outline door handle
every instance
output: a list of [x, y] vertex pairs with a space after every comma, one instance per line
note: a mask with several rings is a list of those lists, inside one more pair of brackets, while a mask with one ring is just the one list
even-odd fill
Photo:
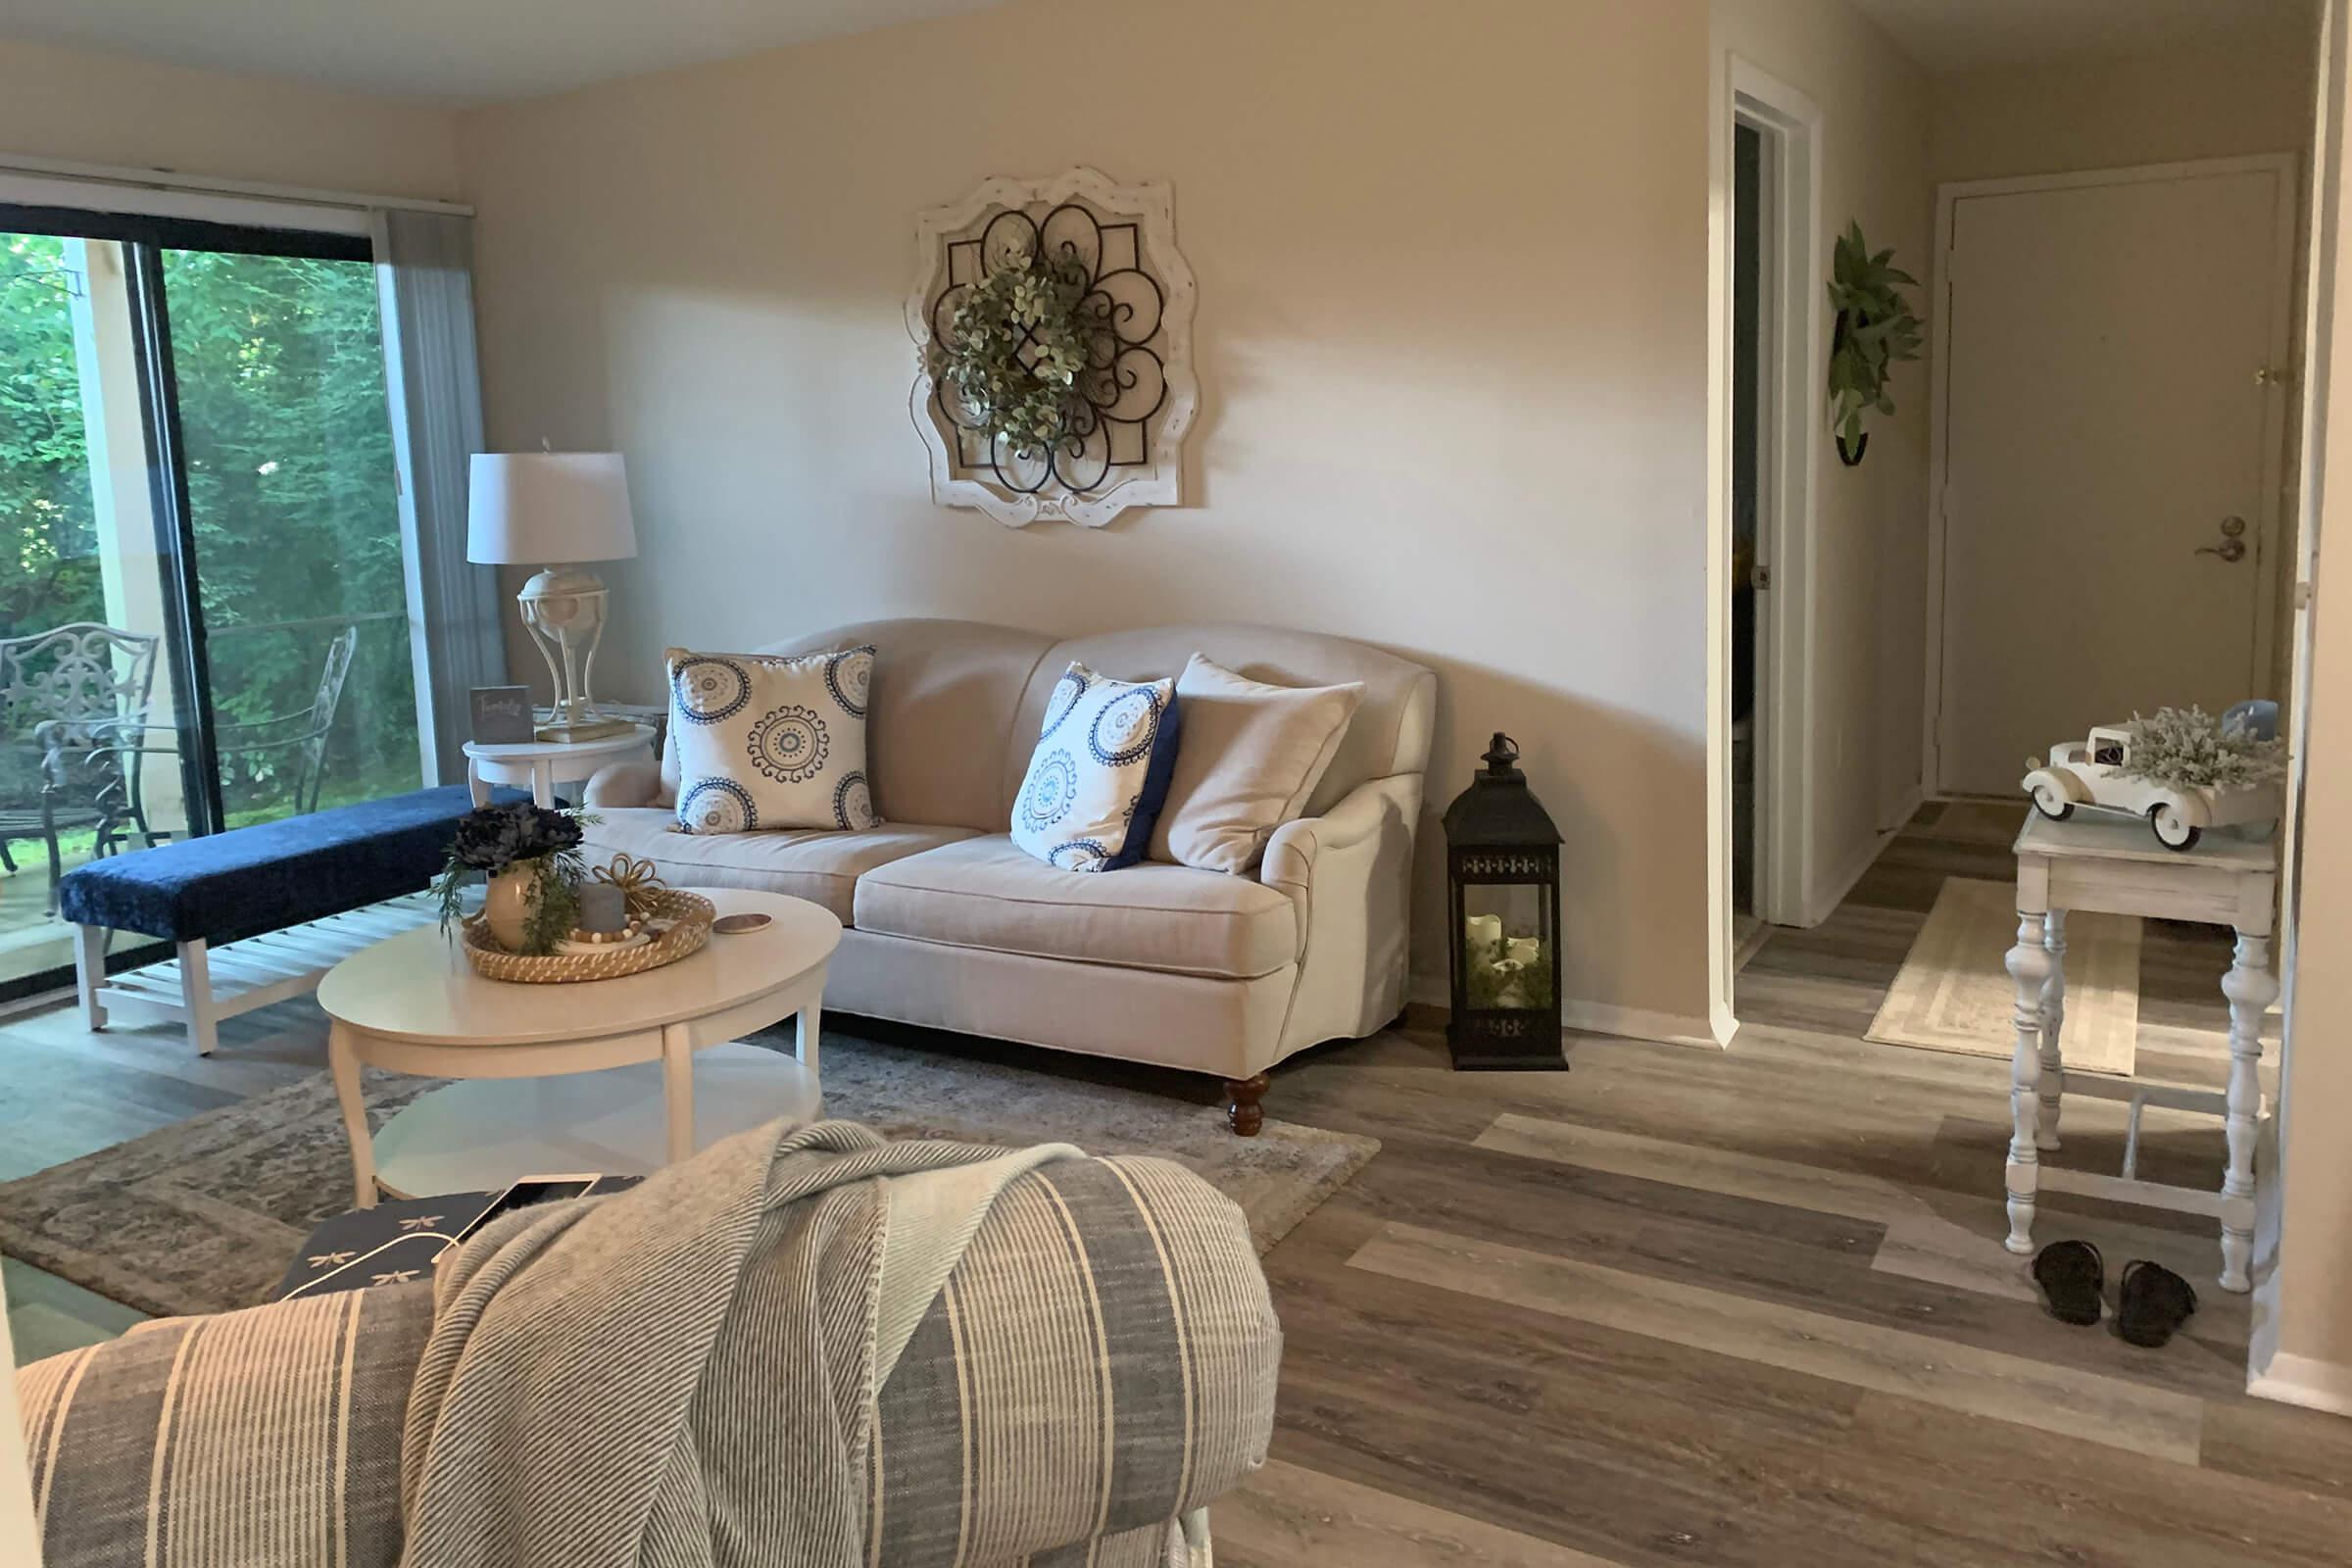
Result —
[[2243, 516], [2232, 514], [2220, 519], [2219, 530], [2223, 537], [2222, 544], [2198, 548], [2194, 554], [2214, 554], [2227, 564], [2234, 564], [2242, 560], [2248, 551], [2242, 539], [2248, 528]]

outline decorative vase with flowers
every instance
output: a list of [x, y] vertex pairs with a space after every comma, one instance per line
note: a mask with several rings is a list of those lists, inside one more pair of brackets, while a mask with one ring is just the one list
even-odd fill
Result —
[[572, 931], [578, 912], [577, 889], [585, 871], [580, 850], [583, 818], [579, 814], [521, 802], [479, 808], [460, 820], [446, 865], [433, 890], [440, 903], [443, 930], [462, 916], [461, 898], [466, 887], [486, 883], [483, 918], [492, 936], [510, 952], [538, 955], [550, 953]]

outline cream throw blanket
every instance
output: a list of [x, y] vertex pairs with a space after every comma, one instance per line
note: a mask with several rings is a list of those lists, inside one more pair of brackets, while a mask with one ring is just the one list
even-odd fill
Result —
[[786, 1133], [781, 1123], [741, 1135], [611, 1199], [525, 1211], [500, 1220], [440, 1262], [434, 1325], [411, 1394], [403, 1451], [404, 1563], [416, 1568], [632, 1568], [638, 1564], [833, 1568], [863, 1562], [867, 1448], [876, 1393], [1004, 1184], [1045, 1162], [1082, 1155], [1066, 1144], [1017, 1152], [937, 1142], [890, 1143], [855, 1123], [826, 1122]]

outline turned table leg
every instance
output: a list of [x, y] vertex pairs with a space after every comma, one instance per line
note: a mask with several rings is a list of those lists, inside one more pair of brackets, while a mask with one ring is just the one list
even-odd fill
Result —
[[2268, 964], [2269, 937], [2240, 930], [2237, 934], [2233, 962], [2221, 983], [2230, 1013], [2230, 1046], [2231, 1058], [2226, 1098], [2228, 1165], [2222, 1189], [2224, 1201], [2221, 1241], [2223, 1263], [2219, 1284], [2226, 1291], [2240, 1293], [2249, 1291], [2254, 1204], [2254, 1161], [2260, 1104], [2261, 1026], [2269, 1005], [2280, 995], [2280, 985]]
[[2043, 946], [2049, 959], [2049, 972], [2042, 989], [2040, 1038], [2040, 1080], [2035, 1144], [2039, 1151], [2057, 1151], [2060, 1147], [2059, 1129], [2063, 1095], [2062, 1032], [2065, 1013], [2065, 909], [2051, 909], [2045, 914]]
[[330, 1071], [351, 1151], [356, 1208], [375, 1207], [377, 1191], [370, 1131], [362, 1091], [361, 1063], [344, 1025], [330, 1022], [328, 1049]]
[[2044, 911], [2020, 909], [2016, 942], [2004, 963], [2015, 984], [2014, 1042], [2012, 1068], [2012, 1135], [2005, 1171], [2006, 1203], [2010, 1232], [2004, 1244], [2011, 1253], [2028, 1254], [2033, 1250], [2032, 1233], [2038, 1181], [2038, 1133], [2044, 988], [2053, 964], [2045, 946]]
[[1224, 1082], [1224, 1088], [1229, 1098], [1229, 1123], [1234, 1133], [1244, 1137], [1255, 1137], [1262, 1128], [1263, 1118], [1261, 1101], [1269, 1086], [1268, 1075], [1261, 1072], [1246, 1080]]
[[666, 1163], [675, 1165], [694, 1156], [694, 1076], [693, 1054], [689, 1033], [684, 1024], [673, 1023], [662, 1028], [662, 1072], [664, 1088]]

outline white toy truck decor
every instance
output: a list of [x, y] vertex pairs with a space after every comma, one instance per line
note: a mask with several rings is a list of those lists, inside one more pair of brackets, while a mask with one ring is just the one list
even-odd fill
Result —
[[2275, 784], [2223, 788], [2208, 786], [2173, 787], [2129, 771], [2133, 742], [2132, 731], [2121, 727], [2094, 727], [2084, 742], [2057, 745], [2046, 764], [2034, 766], [2022, 782], [2040, 813], [2056, 821], [2069, 817], [2078, 806], [2145, 816], [2157, 840], [2169, 850], [2191, 850], [2207, 827], [2277, 818], [2280, 808]]

